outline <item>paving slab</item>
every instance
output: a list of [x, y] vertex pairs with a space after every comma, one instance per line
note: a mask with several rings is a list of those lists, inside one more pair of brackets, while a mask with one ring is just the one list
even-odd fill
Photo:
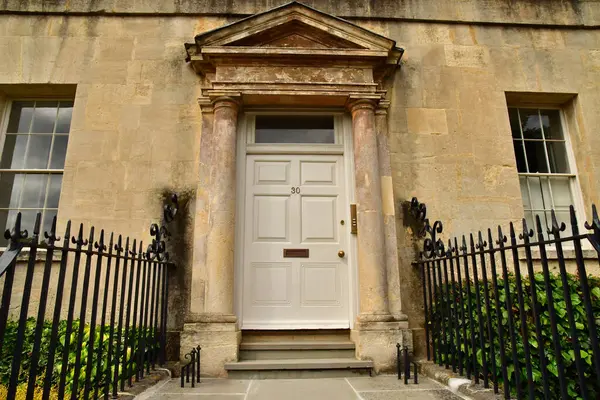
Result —
[[139, 400], [415, 400], [419, 399], [428, 400], [457, 400], [461, 399], [444, 386], [426, 377], [420, 377], [419, 384], [412, 383], [405, 385], [394, 376], [371, 377], [300, 379], [276, 379], [254, 380], [218, 379], [203, 378], [200, 384], [193, 388], [187, 382], [181, 389], [179, 379], [163, 381], [135, 398]]
[[194, 388], [191, 387], [191, 383], [185, 383], [183, 389], [180, 385], [180, 380], [176, 379], [172, 379], [159, 389], [156, 393], [167, 394], [238, 394], [245, 395], [251, 382], [250, 380], [218, 379], [202, 378], [200, 384], [196, 383]]
[[278, 379], [276, 380], [261, 380], [253, 381], [248, 393], [247, 400], [277, 400], [281, 399], [290, 400], [360, 400], [360, 398], [345, 379], [308, 379], [298, 380]]
[[350, 385], [358, 392], [367, 391], [394, 390], [406, 390], [417, 389], [421, 390], [426, 389], [438, 389], [442, 388], [440, 384], [426, 377], [420, 375], [418, 378], [418, 384], [414, 384], [414, 380], [410, 379], [408, 384], [404, 385], [404, 379], [398, 380], [397, 376], [390, 376], [362, 377], [357, 377], [347, 378]]
[[150, 398], [153, 400], [217, 400], [244, 400], [246, 395], [240, 394], [206, 394], [184, 394], [180, 393], [178, 394], [158, 394]]
[[393, 390], [374, 392], [361, 392], [360, 395], [363, 400], [462, 400], [462, 398], [454, 394], [449, 390], [425, 390], [414, 389], [402, 391], [398, 390]]

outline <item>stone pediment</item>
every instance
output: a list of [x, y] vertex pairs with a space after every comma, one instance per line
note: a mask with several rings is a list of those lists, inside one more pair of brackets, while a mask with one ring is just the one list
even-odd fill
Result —
[[214, 69], [214, 64], [225, 57], [265, 59], [282, 58], [288, 59], [294, 55], [296, 61], [300, 58], [347, 60], [368, 60], [393, 64], [397, 63], [402, 51], [395, 46], [395, 41], [365, 29], [357, 25], [294, 1], [287, 4], [196, 36], [193, 43], [186, 43], [188, 58], [199, 73]]
[[293, 20], [263, 30], [259, 32], [227, 44], [225, 46], [266, 47], [305, 48], [326, 48], [349, 49], [365, 49], [365, 47], [344, 38], [333, 35], [327, 32], [312, 26], [298, 19], [291, 19]]
[[307, 103], [313, 101], [318, 97], [320, 102], [329, 102], [324, 98], [335, 99], [337, 105], [355, 93], [381, 98], [380, 90], [383, 79], [398, 67], [404, 49], [397, 48], [395, 41], [370, 31], [348, 21], [322, 12], [295, 1], [240, 20], [233, 23], [195, 36], [193, 43], [186, 43], [187, 58], [196, 72], [204, 76], [207, 85], [202, 93], [210, 98], [227, 93], [236, 93], [249, 103], [294, 103], [303, 97]]

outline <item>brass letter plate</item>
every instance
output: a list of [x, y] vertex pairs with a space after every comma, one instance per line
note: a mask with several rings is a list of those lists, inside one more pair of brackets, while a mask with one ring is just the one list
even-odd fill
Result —
[[283, 249], [283, 257], [286, 258], [308, 258], [309, 256], [309, 249]]
[[350, 207], [351, 224], [351, 228], [350, 233], [353, 234], [357, 234], [357, 213], [356, 204], [351, 204]]

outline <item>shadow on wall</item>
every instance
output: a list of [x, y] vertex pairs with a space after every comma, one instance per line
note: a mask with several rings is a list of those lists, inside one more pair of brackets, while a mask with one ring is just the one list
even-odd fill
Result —
[[169, 236], [165, 242], [170, 262], [174, 264], [174, 270], [169, 276], [168, 288], [169, 292], [167, 310], [167, 345], [166, 354], [167, 360], [179, 360], [179, 335], [183, 327], [185, 317], [189, 303], [190, 289], [190, 280], [192, 264], [193, 222], [193, 211], [195, 207], [195, 190], [188, 188], [164, 188], [160, 193], [160, 202], [164, 205], [170, 204], [173, 193], [177, 194], [178, 209], [175, 218], [168, 224]]

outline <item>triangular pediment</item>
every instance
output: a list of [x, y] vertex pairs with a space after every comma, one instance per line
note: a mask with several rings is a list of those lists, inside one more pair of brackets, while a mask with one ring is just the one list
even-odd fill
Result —
[[249, 47], [269, 47], [302, 48], [361, 49], [366, 50], [389, 51], [395, 47], [394, 41], [342, 19], [319, 11], [295, 1], [287, 4], [196, 36], [195, 43], [197, 47], [230, 47], [234, 46]]
[[362, 49], [366, 48], [351, 41], [334, 35], [296, 19], [269, 28], [226, 44], [226, 46], [267, 47], [299, 48]]

